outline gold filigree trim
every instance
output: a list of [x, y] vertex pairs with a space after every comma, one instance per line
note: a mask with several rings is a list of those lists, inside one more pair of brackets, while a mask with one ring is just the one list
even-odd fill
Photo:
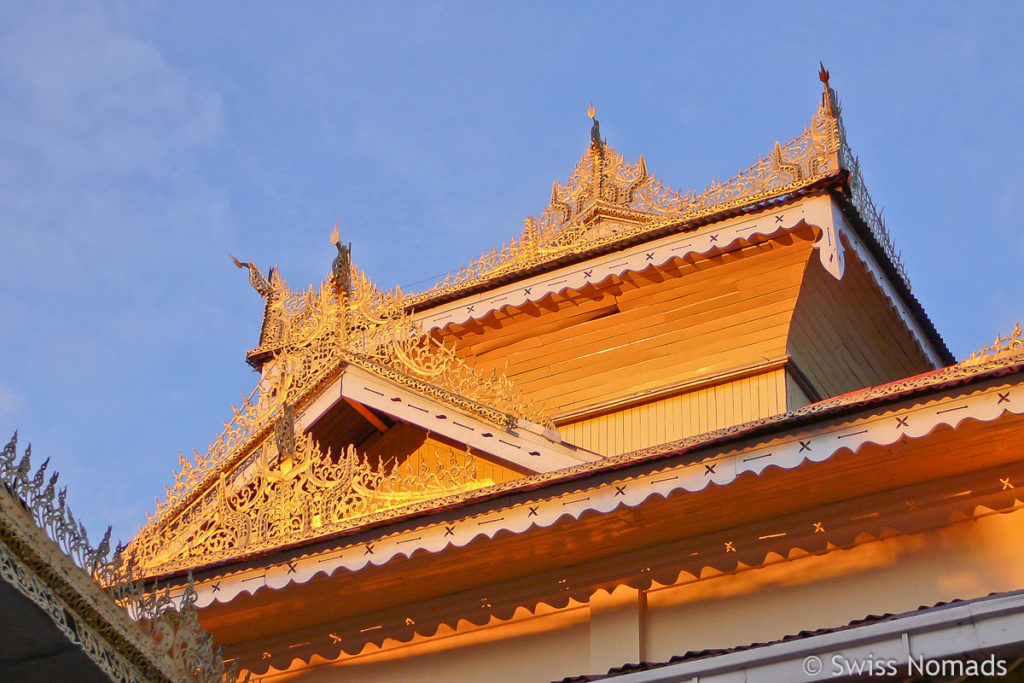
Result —
[[[269, 354], [271, 359], [264, 364], [264, 375], [273, 379], [268, 387], [278, 399], [294, 404], [300, 401], [300, 396], [327, 373], [336, 370], [340, 361], [354, 362], [378, 370], [382, 367], [391, 370], [391, 378], [407, 384], [403, 377], [429, 384], [452, 395], [441, 400], [453, 401], [488, 420], [504, 424], [510, 418], [523, 418], [544, 425], [551, 424], [517, 389], [505, 373], [492, 372], [490, 376], [480, 375], [451, 349], [418, 329], [406, 311], [402, 291], [381, 293], [358, 268], [351, 267], [346, 288], [338, 288], [334, 274], [316, 290], [311, 287], [303, 292], [291, 292], [281, 277], [274, 279], [268, 301], [263, 343], [252, 353]], [[243, 400], [243, 412], [251, 407], [254, 394]]]
[[824, 73], [825, 93], [810, 126], [799, 137], [784, 145], [776, 143], [771, 153], [724, 183], [716, 180], [701, 193], [674, 191], [649, 174], [643, 156], [631, 164], [606, 144], [591, 144], [565, 184], [554, 183], [550, 202], [540, 217], [527, 219], [520, 238], [484, 255], [431, 287], [406, 299], [405, 304], [411, 307], [425, 301], [450, 296], [459, 291], [484, 284], [496, 278], [657, 230], [674, 224], [692, 221], [718, 212], [747, 206], [786, 194], [833, 175], [843, 168], [851, 172], [852, 200], [904, 280], [906, 275], [887, 229], [865, 189], [858, 162], [847, 146], [838, 103]]
[[963, 363], [975, 363], [991, 359], [993, 357], [1000, 357], [1024, 353], [1024, 331], [1018, 321], [1008, 336], [997, 335], [993, 343], [974, 352]]
[[47, 613], [68, 640], [79, 645], [91, 660], [114, 681], [194, 681], [201, 683], [236, 681], [238, 668], [225, 668], [219, 650], [214, 652], [210, 636], [200, 627], [194, 605], [197, 597], [190, 581], [176, 609], [168, 595], [160, 596], [132, 578], [124, 561], [120, 545], [109, 560], [109, 528], [98, 546], [93, 547], [81, 522], [75, 519], [66, 503], [66, 489], [57, 490], [58, 474], [46, 475], [48, 459], [32, 474], [30, 446], [18, 459], [16, 433], [0, 453], [0, 509], [0, 576]]
[[899, 253], [881, 215], [867, 192], [857, 158], [847, 143], [838, 98], [828, 84], [828, 72], [822, 68], [823, 96], [809, 127], [799, 136], [785, 145], [776, 143], [771, 153], [724, 183], [716, 180], [701, 193], [674, 191], [649, 173], [643, 156], [631, 164], [602, 141], [590, 145], [565, 184], [554, 183], [549, 204], [539, 217], [527, 218], [520, 237], [464, 266], [427, 290], [405, 297], [403, 304], [409, 308], [439, 298], [449, 297], [466, 289], [484, 285], [505, 275], [539, 266], [567, 256], [582, 254], [629, 238], [731, 209], [748, 206], [784, 195], [836, 174], [842, 168], [850, 173], [851, 200], [893, 264], [898, 276], [910, 287]]
[[[273, 355], [263, 364], [263, 378], [258, 387], [243, 400], [221, 434], [204, 456], [195, 451], [192, 460], [179, 454], [180, 467], [163, 501], [157, 501], [156, 516], [147, 514], [147, 523], [133, 544], [147, 547], [139, 556], [150, 558], [161, 544], [171, 541], [142, 541], [153, 535], [170, 540], [170, 526], [186, 524], [177, 518], [205, 507], [216, 497], [220, 478], [241, 468], [265, 451], [268, 438], [276, 443], [275, 453], [289, 453], [296, 449], [294, 411], [302, 409], [349, 365], [357, 366], [508, 430], [521, 418], [546, 426], [552, 426], [518, 391], [506, 375], [494, 372], [488, 377], [478, 373], [457, 356], [454, 350], [418, 330], [395, 295], [381, 295], [361, 272], [350, 267], [348, 283], [339, 287], [334, 273], [316, 291], [312, 288], [300, 293], [291, 292], [281, 277], [271, 278], [267, 304], [269, 325], [263, 327]], [[211, 541], [196, 541], [198, 546], [217, 551]], [[237, 546], [239, 541], [232, 541], [224, 548]]]
[[432, 467], [421, 461], [418, 468], [396, 462], [373, 462], [350, 446], [337, 456], [322, 452], [312, 437], [297, 430], [293, 434], [294, 451], [275, 450], [267, 439], [252, 462], [247, 461], [219, 479], [215, 488], [198, 503], [164, 526], [146, 527], [131, 543], [126, 557], [145, 574], [168, 572], [246, 553], [259, 552], [360, 525], [370, 515], [378, 515], [423, 501], [471, 491], [494, 484], [490, 479], [478, 477], [474, 456], [470, 455], [462, 462], [453, 451], [447, 461], [440, 459]]

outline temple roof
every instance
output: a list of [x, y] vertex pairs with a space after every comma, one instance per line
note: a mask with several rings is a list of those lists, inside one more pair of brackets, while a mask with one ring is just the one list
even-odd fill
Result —
[[[381, 463], [371, 463], [351, 446], [331, 454], [308, 435], [307, 429], [340, 399], [359, 406], [364, 416], [378, 410], [465, 445], [467, 452], [482, 451], [529, 472], [558, 469], [600, 456], [561, 442], [560, 435], [503, 374], [481, 375], [455, 355], [454, 351], [419, 331], [401, 307], [389, 307], [368, 295], [368, 281], [356, 270], [346, 271], [347, 279], [333, 274], [319, 289], [293, 294], [279, 276], [266, 283], [267, 307], [273, 311], [274, 355], [265, 363], [262, 380], [234, 414], [208, 452], [190, 460], [181, 455], [174, 485], [130, 545], [126, 558], [144, 573], [166, 566], [187, 567], [214, 557], [233, 557], [313, 538], [338, 527], [358, 523], [367, 513], [386, 514], [395, 506], [481, 485], [472, 471], [456, 465], [407, 477]], [[343, 484], [357, 486], [351, 493], [360, 504], [340, 503], [315, 521], [310, 517], [302, 529], [266, 528], [226, 538], [228, 519], [238, 518], [240, 509], [255, 515], [268, 511], [252, 509], [251, 488], [276, 497], [284, 485], [302, 487], [305, 495], [339, 495]], [[306, 469], [314, 473], [312, 481], [295, 477]]]
[[[1024, 368], [1023, 333], [1018, 329], [956, 365], [834, 397], [785, 413], [692, 436], [655, 446], [488, 486], [468, 486], [392, 506], [287, 547], [277, 547], [276, 551], [299, 554], [304, 562], [285, 561], [290, 568], [286, 575], [278, 576], [271, 561], [270, 569], [231, 570], [233, 588], [223, 584], [215, 600], [228, 603], [252, 573], [274, 573], [274, 589], [343, 567], [354, 571], [370, 562], [378, 566], [419, 551], [440, 552], [451, 546], [463, 547], [482, 533], [490, 538], [551, 526], [560, 520], [644, 505], [653, 496], [667, 497], [678, 492], [697, 492], [711, 485], [728, 486], [744, 474], [759, 474], [772, 468], [793, 469], [806, 463], [823, 462], [840, 452], [858, 449], [865, 444], [891, 446], [902, 439], [927, 437], [939, 426], [954, 427], [967, 418], [987, 423], [1007, 414], [1024, 415], [1024, 395], [1006, 391], [1003, 383], [1020, 383]], [[330, 547], [355, 534], [382, 534], [371, 559], [363, 556], [360, 542], [325, 565], [316, 548]], [[165, 575], [179, 574], [188, 566], [198, 571], [237, 562], [237, 558], [210, 555], [184, 564], [165, 564], [161, 568]], [[456, 509], [477, 521], [438, 538], [432, 533], [448, 526]], [[610, 493], [627, 479], [636, 483], [627, 494]], [[910, 418], [906, 427], [893, 417], [895, 408]], [[415, 520], [407, 533], [386, 530]], [[973, 397], [969, 409], [962, 406], [965, 394]], [[270, 556], [272, 549], [269, 545], [257, 554]], [[771, 452], [748, 457], [765, 449], [769, 442]], [[583, 495], [587, 491], [605, 491], [600, 495]], [[414, 533], [413, 543], [403, 538]], [[208, 593], [200, 604], [211, 602]]]
[[[455, 271], [423, 291], [381, 290], [349, 263], [350, 253], [334, 238], [340, 252], [333, 269], [337, 273], [351, 271], [352, 298], [358, 307], [374, 316], [389, 317], [397, 310], [416, 312], [597, 255], [678, 232], [684, 232], [727, 217], [759, 211], [805, 196], [835, 192], [849, 204], [853, 224], [860, 230], [888, 276], [896, 281], [938, 349], [946, 350], [940, 338], [909, 291], [909, 281], [895, 245], [863, 182], [858, 160], [848, 146], [837, 94], [829, 85], [829, 73], [822, 67], [819, 76], [824, 88], [816, 111], [805, 131], [785, 144], [776, 142], [770, 152], [726, 181], [715, 180], [702, 191], [679, 191], [668, 186], [650, 172], [642, 155], [631, 163], [597, 134], [565, 182], [553, 182], [549, 203], [538, 216], [526, 218], [521, 235]], [[274, 269], [266, 279], [252, 264], [238, 264], [249, 267], [251, 284], [267, 300], [259, 342], [246, 356], [257, 369], [276, 352], [287, 320], [302, 309], [301, 295], [280, 291], [280, 274]]]
[[[248, 353], [248, 360], [264, 374], [260, 383], [243, 402], [209, 451], [191, 461], [182, 456], [175, 483], [133, 544], [136, 549], [170, 533], [170, 526], [189, 509], [193, 515], [216, 497], [218, 488], [261, 462], [260, 471], [279, 466], [285, 456], [305, 448], [310, 461], [329, 457], [314, 450], [296, 417], [351, 368], [408, 390], [437, 406], [446, 406], [523, 439], [530, 432], [546, 440], [541, 448], [557, 461], [565, 447], [547, 418], [526, 401], [508, 378], [498, 372], [484, 378], [414, 321], [414, 312], [547, 269], [667, 235], [690, 230], [709, 221], [761, 211], [776, 203], [786, 204], [804, 196], [839, 192], [858, 216], [890, 275], [906, 286], [906, 278], [880, 215], [864, 190], [857, 162], [847, 147], [837, 99], [822, 68], [823, 94], [809, 126], [791, 142], [774, 145], [772, 152], [725, 182], [714, 181], [704, 192], [679, 192], [666, 186], [648, 171], [644, 157], [629, 163], [596, 133], [566, 182], [553, 184], [550, 202], [538, 217], [527, 218], [521, 237], [487, 254], [423, 292], [407, 294], [398, 289], [380, 291], [350, 260], [350, 249], [341, 243], [336, 229], [332, 241], [339, 250], [330, 274], [318, 289], [292, 292], [275, 268], [266, 278], [252, 263], [234, 262], [248, 271], [251, 283], [266, 302], [258, 347]], [[334, 453], [334, 464], [357, 469], [367, 464], [358, 455]], [[946, 350], [918, 305], [911, 308], [939, 349]]]
[[402, 303], [417, 310], [544, 267], [628, 243], [652, 238], [673, 230], [685, 229], [715, 217], [758, 209], [800, 193], [818, 191], [835, 181], [847, 184], [851, 201], [905, 284], [907, 277], [881, 215], [865, 190], [857, 159], [848, 147], [836, 93], [829, 85], [829, 73], [822, 68], [820, 75], [824, 90], [816, 112], [802, 134], [785, 144], [776, 142], [770, 152], [726, 181], [714, 180], [703, 192], [673, 190], [649, 172], [643, 156], [630, 163], [603, 140], [593, 140], [565, 183], [554, 182], [550, 201], [539, 216], [527, 218], [520, 237], [483, 256], [425, 290], [405, 296]]

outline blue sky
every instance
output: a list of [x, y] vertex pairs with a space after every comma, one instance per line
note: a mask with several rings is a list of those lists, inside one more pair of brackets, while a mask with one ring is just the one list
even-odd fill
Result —
[[384, 287], [399, 283], [407, 291], [512, 236], [546, 204], [552, 181], [565, 179], [589, 140], [588, 102], [594, 101], [605, 138], [629, 159], [644, 153], [649, 167], [674, 188], [702, 188], [715, 177], [726, 178], [804, 130], [818, 102], [817, 63], [824, 60], [842, 101], [849, 138], [906, 263], [916, 294], [957, 357], [965, 356], [1023, 317], [1020, 269], [1024, 248], [1020, 201], [1024, 82], [1019, 34], [1024, 22], [1021, 3], [962, 5], [951, 3], [266, 3], [7, 3], [0, 19], [0, 434], [17, 430], [63, 473], [73, 507], [97, 535], [108, 522], [122, 539], [131, 536], [176, 466], [178, 450], [204, 449], [257, 376], [244, 364], [244, 351], [256, 344], [262, 304], [227, 253], [267, 266], [277, 263], [295, 288], [323, 279], [334, 255], [327, 236], [337, 219], [359, 265]]

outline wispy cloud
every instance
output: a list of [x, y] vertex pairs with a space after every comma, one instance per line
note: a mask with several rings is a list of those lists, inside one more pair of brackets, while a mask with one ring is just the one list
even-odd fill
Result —
[[115, 12], [100, 4], [86, 4], [53, 12], [37, 8], [28, 10], [5, 35], [0, 50], [0, 80], [6, 93], [2, 101], [5, 124], [1, 138], [10, 155], [65, 178], [87, 176], [94, 181], [129, 173], [166, 174], [169, 164], [195, 146], [212, 144], [221, 128], [221, 102], [216, 93], [197, 87], [180, 71], [167, 63], [155, 45], [129, 33]]
[[[5, 336], [0, 362], [0, 421], [16, 417], [26, 437], [46, 444], [51, 455], [66, 453], [72, 458], [103, 449], [109, 464], [127, 458], [145, 442], [143, 423], [168, 408], [162, 404], [167, 383], [150, 370], [165, 358], [183, 356], [183, 329], [218, 331], [222, 316], [198, 306], [208, 294], [200, 264], [227, 252], [223, 234], [230, 222], [227, 194], [206, 176], [205, 160], [216, 152], [225, 128], [221, 94], [177, 66], [140, 28], [141, 7], [103, 2], [53, 5], [36, 3], [9, 6], [0, 20], [0, 185], [0, 292], [0, 325], [13, 332]], [[111, 496], [129, 488], [130, 468], [114, 467], [105, 485]], [[116, 445], [88, 436], [117, 419], [123, 420]], [[73, 482], [77, 469], [66, 458], [60, 465]], [[91, 399], [80, 400], [83, 389]]]
[[12, 420], [18, 407], [22, 401], [21, 395], [17, 393], [4, 383], [0, 382], [0, 423], [7, 423]]

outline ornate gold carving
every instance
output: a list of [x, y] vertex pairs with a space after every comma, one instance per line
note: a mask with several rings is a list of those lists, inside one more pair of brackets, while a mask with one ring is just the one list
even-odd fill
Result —
[[234, 265], [240, 269], [247, 269], [249, 276], [250, 284], [259, 294], [265, 298], [270, 293], [271, 289], [270, 284], [256, 265], [249, 262], [241, 262], [233, 256], [229, 255], [233, 261]]
[[176, 610], [168, 594], [159, 596], [131, 578], [120, 545], [110, 560], [109, 528], [98, 546], [93, 547], [82, 524], [74, 518], [66, 502], [66, 489], [56, 490], [58, 474], [46, 478], [47, 459], [31, 477], [31, 447], [18, 460], [16, 433], [0, 453], [0, 576], [46, 612], [69, 641], [79, 644], [92, 661], [115, 681], [187, 680], [205, 683], [237, 681], [237, 667], [225, 669], [220, 651], [214, 652], [210, 636], [200, 627], [194, 605], [197, 596], [190, 582]]
[[972, 353], [964, 362], [967, 363], [973, 363], [988, 360], [994, 356], [1000, 356], [1024, 353], [1024, 332], [1019, 321], [1008, 336], [997, 335], [992, 344]]
[[[631, 164], [606, 144], [591, 144], [565, 185], [554, 183], [550, 203], [539, 218], [527, 218], [521, 237], [497, 251], [487, 253], [426, 291], [409, 297], [405, 303], [410, 307], [421, 301], [446, 295], [504, 274], [542, 264], [567, 255], [581, 253], [675, 223], [689, 221], [727, 209], [749, 205], [805, 186], [839, 171], [840, 137], [839, 123], [824, 99], [810, 126], [801, 136], [785, 145], [776, 144], [771, 154], [724, 183], [715, 181], [702, 193], [674, 191], [649, 174], [643, 156]], [[602, 216], [623, 219], [611, 229], [602, 229], [594, 218]]]
[[394, 462], [374, 463], [357, 453], [352, 445], [336, 456], [321, 451], [310, 435], [294, 432], [294, 454], [273, 453], [268, 440], [261, 446], [255, 459], [221, 476], [215, 489], [192, 508], [163, 527], [145, 529], [131, 542], [130, 555], [144, 573], [169, 571], [240, 554], [275, 548], [292, 542], [309, 539], [364, 523], [369, 515], [377, 515], [421, 501], [471, 491], [494, 483], [478, 477], [472, 455], [460, 462], [453, 451], [448, 462], [433, 468], [421, 463], [417, 469]]
[[[274, 462], [299, 458], [301, 434], [295, 427], [295, 413], [316, 397], [347, 365], [355, 365], [504, 428], [511, 428], [519, 417], [550, 427], [550, 421], [538, 414], [504, 374], [481, 375], [456, 356], [455, 351], [417, 329], [399, 301], [400, 293], [380, 293], [360, 271], [350, 269], [351, 296], [331, 275], [319, 288], [293, 293], [279, 276], [272, 281], [267, 305], [269, 325], [265, 326], [264, 353], [273, 354], [263, 365], [263, 378], [256, 390], [245, 399], [207, 453], [190, 460], [179, 454], [180, 469], [164, 501], [157, 501], [156, 518], [151, 516], [131, 547], [147, 568], [165, 563], [187, 545], [207, 554], [245, 547], [251, 543], [275, 543], [281, 534], [276, 531], [248, 531], [239, 537], [221, 529], [216, 537], [188, 540], [198, 533], [190, 524], [195, 515], [206, 515], [213, 505], [223, 523], [234, 529], [246, 526], [242, 518], [253, 510], [236, 502], [224, 483], [261, 458], [266, 458], [272, 443]], [[379, 482], [385, 489], [361, 495], [380, 509], [389, 509], [381, 501], [390, 480], [385, 478]], [[332, 510], [322, 516], [334, 523], [355, 513]], [[414, 491], [402, 489], [399, 500], [414, 500]], [[428, 497], [441, 494], [425, 484], [420, 493]]]
[[[828, 85], [828, 72], [822, 68], [820, 75], [825, 91], [810, 126], [803, 134], [785, 145], [776, 143], [770, 155], [725, 182], [715, 181], [701, 193], [673, 191], [648, 173], [643, 156], [631, 165], [596, 135], [566, 184], [554, 183], [550, 203], [539, 218], [527, 218], [520, 238], [480, 257], [423, 292], [408, 297], [404, 304], [410, 307], [424, 301], [452, 295], [469, 287], [483, 284], [502, 275], [540, 265], [568, 255], [579, 254], [673, 224], [685, 222], [733, 208], [748, 206], [805, 187], [845, 169], [849, 171], [853, 202], [894, 265], [900, 277], [909, 285], [900, 257], [882, 218], [865, 189], [858, 161], [847, 144], [836, 94]], [[604, 215], [626, 219], [605, 230], [594, 218]]]

